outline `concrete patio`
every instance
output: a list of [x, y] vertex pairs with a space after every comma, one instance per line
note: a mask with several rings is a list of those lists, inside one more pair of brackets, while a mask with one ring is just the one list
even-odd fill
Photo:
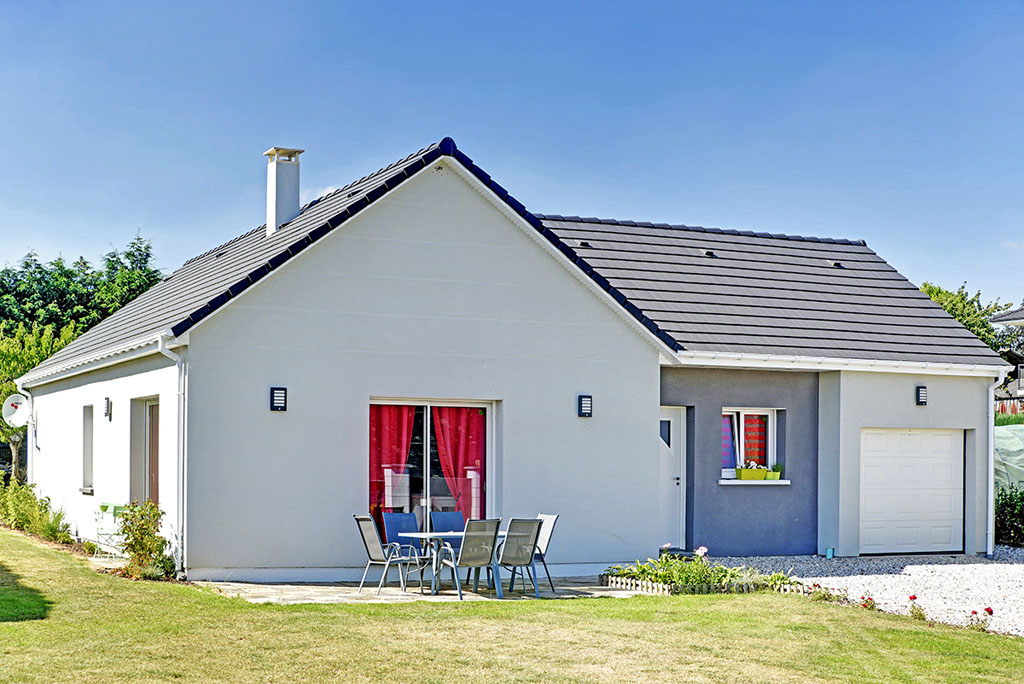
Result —
[[[339, 603], [398, 603], [416, 601], [449, 602], [459, 600], [457, 592], [447, 581], [438, 595], [429, 595], [429, 585], [425, 585], [425, 594], [420, 594], [417, 582], [411, 582], [408, 591], [402, 592], [397, 581], [393, 579], [376, 597], [376, 583], [368, 581], [362, 592], [358, 592], [358, 583], [302, 583], [272, 584], [237, 582], [196, 582], [196, 584], [230, 597], [239, 597], [253, 603], [268, 603], [284, 605], [310, 603], [330, 604]], [[622, 598], [634, 596], [641, 593], [600, 586], [595, 576], [584, 577], [556, 578], [555, 585], [557, 591], [553, 593], [545, 582], [540, 588], [541, 599], [561, 599], [603, 597]], [[464, 601], [483, 601], [498, 600], [492, 590], [486, 588], [486, 583], [482, 581], [480, 593], [474, 593], [463, 584]], [[508, 580], [504, 578], [505, 600], [535, 599], [531, 584], [529, 593], [524, 593], [518, 579], [515, 592], [507, 592]]]

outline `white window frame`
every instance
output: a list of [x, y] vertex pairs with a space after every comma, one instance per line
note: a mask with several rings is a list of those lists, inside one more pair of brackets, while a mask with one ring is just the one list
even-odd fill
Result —
[[[427, 417], [432, 407], [479, 408], [486, 409], [485, 471], [486, 475], [484, 485], [485, 507], [485, 518], [497, 517], [494, 499], [496, 490], [494, 483], [495, 442], [494, 438], [497, 401], [489, 400], [454, 400], [371, 396], [368, 405], [395, 405], [424, 407]], [[430, 421], [427, 419], [425, 426], [425, 445], [429, 453], [430, 435]], [[429, 479], [429, 464], [425, 471], [427, 479], [425, 491], [428, 501], [430, 496]], [[367, 439], [367, 454], [369, 449], [369, 443]], [[429, 516], [426, 524], [429, 526]], [[366, 498], [368, 501], [368, 490]]]
[[[777, 412], [783, 409], [771, 408], [753, 408], [723, 407], [720, 415], [733, 414], [733, 427], [738, 463], [746, 463], [742, 438], [744, 421], [747, 415], [768, 415], [766, 430], [767, 466], [770, 470], [776, 463], [777, 434], [776, 430], [777, 422]], [[737, 479], [735, 468], [721, 468], [721, 479]], [[719, 461], [722, 456], [719, 452]]]

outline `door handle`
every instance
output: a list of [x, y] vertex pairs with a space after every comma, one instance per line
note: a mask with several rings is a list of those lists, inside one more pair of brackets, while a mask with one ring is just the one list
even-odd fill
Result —
[[673, 478], [674, 481], [677, 486], [681, 486], [681, 477], [679, 476], [677, 476]]

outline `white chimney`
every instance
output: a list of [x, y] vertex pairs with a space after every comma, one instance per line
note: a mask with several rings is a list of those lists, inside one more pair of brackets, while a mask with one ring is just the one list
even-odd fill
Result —
[[298, 216], [300, 207], [299, 200], [300, 177], [299, 172], [299, 155], [305, 150], [288, 148], [274, 147], [264, 153], [268, 158], [267, 180], [266, 225], [266, 235], [269, 236], [275, 233], [280, 226]]

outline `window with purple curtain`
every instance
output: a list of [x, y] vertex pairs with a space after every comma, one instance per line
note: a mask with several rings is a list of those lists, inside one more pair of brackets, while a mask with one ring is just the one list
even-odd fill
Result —
[[721, 469], [734, 469], [737, 465], [736, 420], [736, 414], [732, 413], [724, 413], [722, 418]]

